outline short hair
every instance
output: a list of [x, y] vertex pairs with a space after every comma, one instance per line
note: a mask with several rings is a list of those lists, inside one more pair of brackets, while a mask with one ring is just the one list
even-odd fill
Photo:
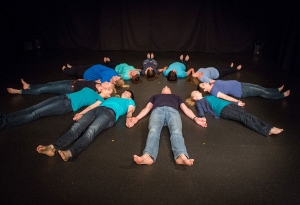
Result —
[[204, 89], [200, 87], [200, 82], [197, 87], [197, 90], [201, 92], [202, 94], [205, 93]]
[[132, 91], [128, 89], [126, 91], [130, 92], [131, 94], [131, 99], [134, 100], [134, 95]]
[[145, 76], [147, 80], [152, 81], [158, 78], [158, 75], [153, 71], [155, 70], [149, 70], [147, 71]]
[[176, 72], [172, 71], [170, 71], [167, 77], [167, 80], [172, 81], [176, 81], [177, 80], [177, 76]]
[[137, 75], [132, 76], [131, 80], [132, 80], [134, 84], [138, 84], [142, 82], [141, 78], [139, 74], [135, 74]]

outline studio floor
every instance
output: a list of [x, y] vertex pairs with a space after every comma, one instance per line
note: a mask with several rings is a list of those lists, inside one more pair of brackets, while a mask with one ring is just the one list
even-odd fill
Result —
[[[183, 134], [189, 156], [196, 160], [191, 168], [175, 164], [170, 146], [169, 131], [165, 126], [162, 131], [157, 161], [151, 165], [136, 165], [133, 161], [133, 154], [141, 155], [145, 146], [148, 130], [149, 114], [130, 129], [125, 126], [125, 116], [121, 117], [115, 125], [99, 134], [90, 147], [73, 160], [65, 162], [57, 155], [50, 157], [36, 153], [36, 147], [41, 144], [48, 145], [58, 138], [72, 126], [74, 113], [44, 118], [28, 124], [0, 131], [0, 204], [290, 204], [300, 204], [300, 142], [299, 119], [300, 91], [299, 76], [281, 69], [261, 56], [166, 52], [154, 52], [160, 68], [178, 60], [180, 54], [190, 55], [189, 67], [226, 67], [232, 62], [243, 66], [240, 71], [222, 78], [258, 84], [264, 87], [280, 87], [283, 83], [286, 89], [291, 89], [291, 96], [278, 100], [272, 100], [255, 97], [242, 99], [246, 104], [244, 109], [272, 125], [285, 130], [279, 135], [265, 137], [236, 122], [223, 119], [216, 119], [207, 115], [208, 128], [201, 128], [180, 111], [183, 124]], [[29, 83], [36, 84], [67, 79], [76, 79], [75, 77], [65, 75], [61, 70], [62, 65], [68, 63], [72, 65], [103, 63], [103, 57], [107, 56], [120, 62], [125, 62], [139, 68], [146, 57], [147, 52], [125, 51], [27, 51], [15, 57], [5, 59], [0, 71], [0, 112], [8, 113], [26, 108], [54, 96], [49, 94], [35, 95], [13, 95], [6, 92], [6, 87], [21, 88], [20, 77]], [[142, 83], [137, 85], [127, 82], [135, 95], [136, 109], [134, 117], [142, 110], [151, 96], [160, 93], [162, 88], [167, 85], [171, 88], [172, 92], [186, 99], [196, 87], [181, 79], [176, 82], [170, 82], [161, 74], [157, 80], [151, 82], [144, 79]], [[125, 89], [116, 89], [120, 93]], [[195, 107], [190, 108], [196, 113]]]

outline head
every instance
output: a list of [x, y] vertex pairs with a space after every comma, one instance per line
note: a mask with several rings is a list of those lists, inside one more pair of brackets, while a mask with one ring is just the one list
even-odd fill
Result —
[[111, 83], [113, 84], [117, 84], [118, 80], [122, 79], [121, 78], [120, 76], [113, 76], [110, 80]]
[[126, 90], [121, 94], [121, 98], [132, 98], [130, 99], [134, 100], [134, 95], [132, 91], [130, 90]]
[[102, 89], [101, 93], [99, 94], [104, 98], [109, 98], [111, 95], [113, 91], [113, 89]]
[[196, 101], [202, 99], [203, 97], [201, 92], [197, 91], [192, 91], [191, 93], [191, 97], [186, 99], [186, 103], [191, 106], [194, 106]]
[[199, 81], [198, 77], [194, 77], [193, 75], [189, 75], [186, 80], [186, 82], [196, 85], [199, 85], [200, 81]]
[[102, 82], [101, 85], [103, 89], [113, 89], [114, 85], [110, 82]]
[[199, 90], [201, 92], [209, 92], [212, 86], [208, 83], [206, 82], [202, 82], [204, 83], [199, 83], [198, 88], [197, 86], [197, 90]]
[[134, 84], [138, 84], [142, 82], [141, 78], [139, 74], [137, 74], [133, 76], [132, 77], [131, 79]]
[[170, 71], [167, 77], [167, 80], [172, 81], [176, 81], [177, 79], [177, 75], [175, 71]]
[[154, 80], [158, 78], [158, 77], [157, 73], [156, 75], [153, 69], [152, 67], [152, 69], [148, 69], [146, 73], [146, 76], [147, 80], [151, 80], [150, 81]]
[[171, 89], [167, 86], [165, 86], [162, 90], [161, 94], [172, 94]]
[[116, 80], [115, 86], [118, 87], [123, 87], [125, 84], [124, 80], [121, 78], [120, 78]]
[[201, 72], [196, 72], [192, 74], [192, 76], [198, 78], [199, 80], [202, 76], [204, 74]]

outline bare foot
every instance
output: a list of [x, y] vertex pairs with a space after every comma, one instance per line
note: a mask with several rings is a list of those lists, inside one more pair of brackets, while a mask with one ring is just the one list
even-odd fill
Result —
[[30, 85], [27, 83], [22, 79], [21, 78], [21, 82], [23, 85], [23, 89], [26, 90], [28, 89]]
[[107, 59], [107, 57], [104, 57], [104, 63], [106, 63]]
[[147, 53], [147, 59], [150, 59], [150, 53]]
[[68, 159], [72, 157], [72, 155], [70, 151], [68, 150], [64, 151], [58, 150], [59, 155], [61, 156], [62, 160], [67, 161], [68, 161]]
[[109, 61], [110, 63], [110, 58], [109, 57], [106, 58], [108, 63]]
[[290, 95], [290, 90], [288, 90], [284, 92], [284, 97], [286, 97]]
[[140, 157], [136, 155], [133, 156], [133, 160], [137, 163], [135, 164], [144, 164], [149, 165], [153, 164], [153, 160], [148, 154], [144, 154]]
[[234, 65], [233, 61], [230, 66], [231, 67], [235, 66]]
[[284, 86], [283, 84], [282, 86], [278, 88], [279, 92], [281, 92], [283, 90]]
[[7, 88], [7, 91], [12, 94], [21, 94], [21, 91], [17, 89], [11, 88]]
[[178, 159], [175, 160], [177, 164], [189, 166], [192, 166], [194, 161], [194, 159], [188, 159], [184, 154], [180, 154], [182, 155], [178, 155], [180, 156], [176, 158]]
[[242, 67], [242, 65], [238, 65], [240, 66], [237, 66], [237, 70], [240, 70]]
[[154, 54], [152, 52], [151, 54], [151, 59], [155, 58], [154, 57]]
[[270, 130], [269, 135], [276, 134], [278, 134], [282, 132], [284, 130], [276, 127], [274, 127]]
[[63, 71], [66, 67], [64, 64], [62, 67], [62, 69]]
[[183, 61], [183, 55], [180, 55], [180, 60]]
[[186, 55], [185, 60], [186, 61], [190, 60], [189, 59], [189, 55]]
[[55, 149], [53, 145], [52, 144], [47, 146], [40, 145], [38, 146], [36, 150], [37, 150], [38, 153], [43, 154], [44, 154], [51, 157], [55, 155]]
[[67, 63], [66, 67], [69, 68], [73, 67], [71, 65]]

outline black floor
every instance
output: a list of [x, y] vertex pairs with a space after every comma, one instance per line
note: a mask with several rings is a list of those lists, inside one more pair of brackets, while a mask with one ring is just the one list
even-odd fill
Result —
[[[185, 142], [190, 157], [196, 159], [192, 168], [175, 165], [170, 147], [168, 128], [163, 128], [157, 161], [152, 166], [136, 165], [131, 158], [135, 154], [141, 155], [147, 138], [149, 114], [131, 129], [126, 127], [124, 115], [112, 128], [100, 133], [92, 145], [71, 162], [65, 162], [58, 156], [50, 157], [38, 154], [35, 149], [39, 144], [48, 145], [58, 138], [71, 127], [73, 112], [67, 115], [44, 118], [22, 126], [0, 131], [0, 204], [300, 204], [300, 154], [299, 107], [300, 103], [299, 78], [288, 71], [283, 71], [261, 57], [254, 57], [250, 55], [225, 55], [190, 53], [190, 66], [197, 68], [211, 66], [220, 67], [228, 65], [232, 62], [244, 65], [241, 71], [224, 78], [259, 84], [265, 87], [278, 87], [285, 83], [285, 89], [291, 89], [291, 95], [287, 98], [279, 100], [271, 100], [255, 97], [242, 100], [247, 103], [245, 109], [274, 126], [284, 128], [284, 132], [274, 137], [264, 137], [235, 122], [222, 119], [217, 119], [207, 116], [208, 128], [198, 126], [181, 112]], [[1, 69], [0, 94], [0, 111], [8, 113], [29, 107], [53, 96], [45, 94], [37, 96], [11, 95], [6, 92], [7, 87], [21, 88], [20, 78], [24, 78], [27, 82], [34, 84], [73, 78], [61, 73], [61, 66], [66, 63], [75, 64], [92, 64], [101, 63], [104, 56], [139, 67], [146, 56], [146, 52], [120, 51], [116, 52], [82, 51], [48, 52], [44, 51], [39, 53], [32, 52], [24, 53], [20, 57], [4, 59], [6, 63]], [[142, 84], [134, 85], [129, 82], [131, 89], [135, 94], [136, 110], [134, 117], [145, 106], [151, 95], [160, 93], [163, 86], [167, 85], [185, 100], [196, 87], [187, 83], [182, 79], [175, 83], [168, 82], [164, 76], [160, 75], [158, 80], [152, 81], [143, 80]], [[156, 52], [155, 56], [160, 68], [178, 59], [180, 52]], [[119, 93], [124, 89], [118, 89]]]

